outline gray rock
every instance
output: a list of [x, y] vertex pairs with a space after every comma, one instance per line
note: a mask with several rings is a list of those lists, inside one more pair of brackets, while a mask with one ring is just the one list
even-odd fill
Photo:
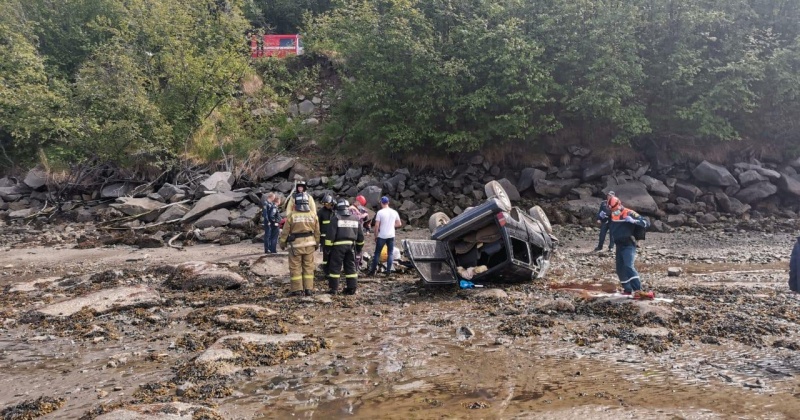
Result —
[[777, 182], [777, 184], [781, 191], [792, 195], [796, 197], [800, 197], [800, 182], [795, 178], [785, 174], [783, 174]]
[[480, 165], [484, 163], [485, 159], [482, 155], [476, 155], [472, 157], [469, 162], [472, 165]]
[[213, 227], [219, 227], [228, 225], [230, 220], [230, 211], [224, 208], [215, 210], [203, 216], [194, 223], [195, 228], [203, 229]]
[[95, 217], [94, 213], [90, 210], [86, 209], [79, 209], [77, 212], [76, 217], [76, 221], [80, 223], [93, 222], [95, 218]]
[[29, 208], [26, 208], [17, 210], [10, 211], [7, 216], [11, 219], [20, 219], [28, 217], [32, 215], [36, 212], [36, 210]]
[[580, 217], [593, 217], [598, 213], [602, 200], [597, 198], [585, 198], [587, 199], [571, 200], [564, 205], [565, 210]]
[[752, 207], [748, 204], [745, 204], [735, 198], [729, 198], [730, 204], [730, 213], [731, 213], [737, 216], [740, 216], [749, 211]]
[[591, 149], [588, 148], [583, 146], [577, 145], [570, 145], [567, 150], [572, 155], [579, 157], [585, 157], [591, 154], [592, 153]]
[[702, 194], [702, 190], [696, 186], [692, 184], [681, 182], [677, 182], [674, 188], [677, 196], [685, 198], [693, 202]]
[[546, 179], [546, 172], [536, 168], [526, 168], [522, 170], [518, 184], [518, 188], [519, 192], [523, 192], [527, 190], [534, 185], [534, 182], [538, 179]]
[[360, 179], [363, 173], [362, 168], [359, 166], [355, 166], [357, 167], [352, 167], [347, 170], [344, 176], [344, 179], [349, 180], [355, 180]]
[[613, 174], [614, 164], [615, 163], [613, 159], [609, 159], [599, 163], [592, 164], [584, 168], [582, 172], [581, 178], [583, 182], [595, 180], [600, 178], [603, 176]]
[[735, 196], [740, 202], [747, 204], [753, 203], [764, 199], [778, 192], [778, 187], [769, 182], [759, 182], [741, 190]]
[[534, 181], [534, 189], [537, 194], [547, 197], [562, 197], [568, 194], [570, 190], [580, 185], [580, 180], [576, 179], [556, 180], [539, 179]]
[[0, 187], [0, 198], [7, 202], [11, 202], [19, 200], [24, 193], [26, 192], [24, 187], [16, 186], [12, 186], [8, 187]]
[[724, 166], [716, 165], [704, 160], [692, 171], [692, 175], [699, 181], [712, 185], [726, 187], [739, 184], [738, 183], [735, 177]]
[[295, 164], [296, 160], [293, 158], [280, 156], [276, 158], [265, 166], [262, 179], [269, 179], [276, 175], [289, 171]]
[[150, 307], [159, 304], [161, 301], [160, 295], [153, 289], [144, 285], [136, 285], [103, 290], [87, 295], [52, 304], [36, 310], [37, 313], [47, 316], [60, 317], [67, 317], [77, 312], [86, 307], [99, 313], [105, 313], [115, 309], [120, 310], [137, 307]]
[[204, 406], [178, 402], [169, 402], [144, 405], [134, 405], [116, 409], [96, 417], [95, 420], [191, 420], [195, 418], [222, 418], [217, 411]]
[[380, 206], [380, 199], [382, 195], [382, 191], [381, 187], [375, 186], [368, 186], [362, 190], [358, 192], [358, 195], [363, 195], [367, 202], [367, 207]]
[[308, 100], [304, 100], [298, 104], [298, 110], [300, 114], [305, 115], [311, 114], [315, 111], [316, 107], [312, 102]]
[[191, 222], [212, 211], [222, 208], [229, 208], [238, 205], [247, 195], [243, 193], [233, 192], [229, 192], [225, 193], [218, 193], [209, 195], [200, 199], [189, 212], [184, 215], [181, 222]]
[[435, 186], [429, 190], [429, 194], [435, 199], [440, 202], [443, 202], [446, 196], [445, 195], [441, 187], [439, 186]]
[[688, 217], [684, 214], [672, 214], [667, 216], [666, 220], [666, 224], [672, 227], [679, 227], [685, 225], [688, 219]]
[[772, 180], [776, 180], [781, 178], [781, 174], [779, 172], [769, 169], [761, 167], [757, 167], [752, 170], [754, 170], [763, 176], [764, 176]]
[[702, 224], [710, 224], [715, 223], [719, 220], [712, 214], [710, 213], [706, 213], [697, 218], [698, 222]]
[[554, 299], [546, 299], [536, 306], [536, 310], [543, 312], [575, 312], [576, 308], [573, 302], [567, 299], [561, 298]]
[[7, 187], [13, 187], [17, 184], [14, 180], [7, 177], [2, 177], [4, 178], [0, 178], [0, 188]]
[[474, 290], [473, 297], [481, 299], [489, 299], [504, 300], [509, 298], [508, 294], [503, 289], [497, 288], [481, 288], [477, 289], [467, 289], [470, 290]]
[[293, 103], [294, 104], [290, 104], [288, 110], [289, 114], [293, 117], [296, 117], [299, 113], [299, 109], [298, 105]]
[[116, 183], [107, 185], [101, 189], [101, 198], [117, 198], [127, 196], [136, 186], [134, 183]]
[[406, 213], [418, 209], [418, 206], [413, 202], [409, 200], [405, 200], [402, 204], [398, 209], [399, 212]]
[[47, 185], [48, 175], [46, 171], [42, 169], [37, 167], [30, 170], [24, 179], [23, 183], [32, 189], [37, 190]]
[[466, 326], [461, 326], [456, 329], [456, 338], [459, 340], [468, 340], [475, 336], [475, 333], [470, 327]]
[[769, 179], [761, 174], [755, 170], [748, 170], [739, 174], [739, 181], [742, 187], [747, 187], [756, 183], [761, 182], [768, 181]]
[[422, 218], [428, 213], [429, 209], [427, 207], [423, 207], [418, 209], [407, 212], [406, 215], [409, 221], [410, 222], [414, 222]]
[[226, 192], [231, 191], [235, 178], [231, 172], [216, 172], [200, 184], [200, 187], [205, 191]]
[[670, 194], [670, 189], [661, 181], [655, 178], [646, 175], [642, 175], [639, 179], [646, 187], [649, 192], [653, 195], [663, 197], [668, 197]]
[[308, 118], [303, 120], [302, 123], [303, 125], [314, 126], [319, 125], [319, 120], [316, 118], [315, 118], [311, 117], [313, 118]]
[[602, 191], [605, 195], [611, 190], [615, 191], [616, 195], [622, 202], [623, 206], [641, 213], [654, 214], [658, 213], [658, 205], [648, 192], [645, 184], [637, 181], [633, 181], [612, 187], [607, 187]]
[[223, 267], [215, 264], [199, 261], [191, 261], [177, 265], [176, 270], [177, 274], [168, 280], [168, 285], [174, 288], [177, 287], [183, 290], [192, 291], [207, 289], [215, 290], [222, 289], [226, 290], [239, 288], [248, 282], [242, 276]]
[[503, 178], [497, 181], [504, 189], [507, 195], [512, 202], [521, 200], [520, 194], [516, 187], [511, 182], [511, 181], [506, 178]]
[[731, 204], [729, 196], [723, 192], [716, 192], [714, 196], [718, 209], [723, 212], [727, 213], [731, 213]]
[[291, 181], [283, 181], [275, 186], [275, 189], [280, 192], [284, 194], [288, 194], [289, 193], [294, 189], [295, 185], [295, 183]]
[[682, 268], [678, 267], [669, 267], [667, 270], [667, 275], [670, 277], [675, 277], [680, 276], [683, 272]]
[[109, 206], [129, 216], [139, 216], [138, 218], [146, 222], [151, 222], [157, 219], [159, 215], [159, 209], [165, 204], [148, 198], [141, 198], [121, 197], [116, 199], [116, 202]]
[[181, 219], [189, 210], [189, 208], [185, 206], [181, 205], [172, 205], [164, 210], [159, 216], [156, 221], [160, 223], [165, 222]]

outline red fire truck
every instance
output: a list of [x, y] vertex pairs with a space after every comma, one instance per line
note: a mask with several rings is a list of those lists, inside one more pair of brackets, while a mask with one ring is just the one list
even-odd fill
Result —
[[277, 57], [282, 58], [291, 55], [303, 55], [303, 49], [301, 36], [297, 34], [291, 35], [265, 35], [261, 36], [253, 34], [250, 42], [252, 58], [267, 57]]

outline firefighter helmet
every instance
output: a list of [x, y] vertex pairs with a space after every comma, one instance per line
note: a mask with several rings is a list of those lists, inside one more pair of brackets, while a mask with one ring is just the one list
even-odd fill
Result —
[[350, 206], [349, 202], [345, 199], [340, 199], [337, 203], [335, 208], [338, 214], [343, 216], [350, 215], [350, 213], [349, 208]]

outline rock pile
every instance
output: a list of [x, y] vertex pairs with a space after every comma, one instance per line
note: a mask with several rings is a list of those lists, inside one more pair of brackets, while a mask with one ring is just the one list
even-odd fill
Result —
[[[169, 225], [173, 227], [158, 231], [152, 242], [160, 246], [176, 232], [190, 232], [181, 239], [234, 243], [259, 235], [262, 195], [268, 191], [290, 194], [298, 180], [306, 180], [311, 195], [318, 200], [327, 193], [351, 199], [360, 194], [366, 198], [368, 207], [377, 208], [382, 195], [393, 197], [393, 205], [407, 224], [424, 226], [431, 214], [441, 212], [452, 217], [486, 199], [485, 183], [497, 180], [513, 203], [542, 205], [555, 223], [591, 223], [603, 196], [613, 190], [630, 207], [650, 217], [656, 230], [662, 231], [686, 225], [695, 227], [733, 220], [759, 219], [772, 216], [794, 219], [800, 209], [800, 158], [786, 163], [739, 162], [729, 167], [708, 162], [675, 164], [659, 156], [648, 162], [637, 162], [619, 167], [613, 159], [593, 159], [591, 149], [571, 145], [562, 153], [550, 153], [530, 162], [531, 166], [517, 170], [501, 167], [478, 155], [454, 164], [452, 168], [414, 173], [404, 168], [389, 172], [381, 172], [362, 167], [352, 167], [338, 174], [318, 176], [292, 156], [277, 156], [263, 167], [261, 184], [238, 189], [232, 172], [217, 172], [198, 177], [196, 182], [184, 185], [146, 185], [124, 182], [107, 185], [89, 197], [77, 195], [66, 201], [48, 190], [48, 174], [40, 168], [33, 169], [21, 180], [7, 177], [0, 179], [0, 218], [11, 220], [45, 219], [56, 207], [68, 219], [80, 222], [118, 221], [117, 226], [135, 229]], [[96, 199], [90, 206], [86, 199]]]

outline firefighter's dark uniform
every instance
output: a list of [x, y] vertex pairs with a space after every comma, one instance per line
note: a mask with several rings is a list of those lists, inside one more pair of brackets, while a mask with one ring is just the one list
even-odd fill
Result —
[[317, 212], [318, 219], [320, 224], [320, 243], [322, 247], [322, 257], [323, 273], [327, 278], [328, 272], [328, 264], [330, 256], [331, 248], [326, 242], [327, 231], [334, 213], [334, 209], [323, 206]]
[[342, 269], [344, 268], [346, 283], [345, 294], [355, 294], [357, 286], [357, 270], [355, 262], [355, 253], [360, 253], [364, 243], [364, 237], [360, 222], [357, 216], [351, 215], [346, 206], [342, 209], [337, 204], [337, 209], [331, 220], [326, 237], [326, 242], [331, 248], [328, 268], [329, 288], [332, 293], [337, 293]]
[[[296, 206], [294, 211], [287, 218], [279, 240], [282, 250], [289, 246], [289, 265], [291, 281], [291, 292], [306, 290], [308, 295], [314, 289], [314, 253], [317, 247], [320, 234], [319, 222], [315, 213], [311, 211], [305, 200], [298, 200], [301, 204]], [[294, 237], [294, 241], [288, 243], [289, 234]]]

